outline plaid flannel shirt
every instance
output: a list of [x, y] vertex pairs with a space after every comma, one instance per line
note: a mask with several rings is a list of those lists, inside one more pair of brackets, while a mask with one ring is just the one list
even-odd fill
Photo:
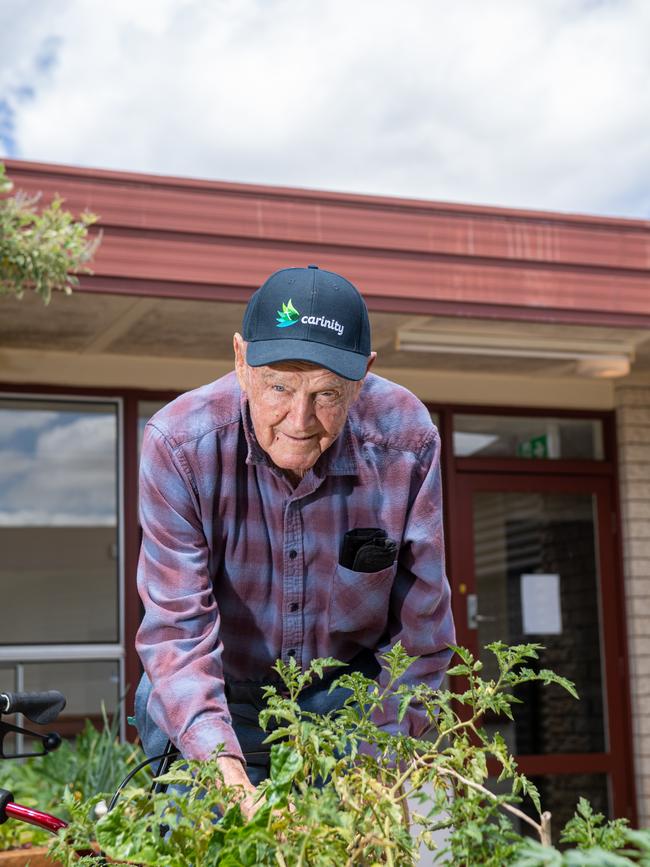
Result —
[[[145, 428], [140, 469], [140, 511], [143, 534], [137, 582], [144, 607], [144, 618], [137, 636], [137, 648], [153, 688], [147, 712], [188, 758], [206, 759], [220, 743], [226, 755], [243, 757], [231, 724], [223, 679], [259, 681], [271, 677], [274, 660], [294, 656], [304, 667], [315, 657], [332, 656], [347, 662], [364, 647], [382, 655], [399, 639], [408, 653], [420, 657], [406, 676], [438, 687], [451, 654], [446, 646], [454, 641], [449, 586], [445, 575], [438, 434], [425, 407], [408, 390], [370, 373], [339, 437], [295, 488], [260, 448], [251, 425], [247, 402], [233, 373], [179, 397], [153, 417]], [[356, 572], [338, 565], [339, 544], [346, 530], [378, 526], [399, 544], [396, 564], [373, 574]], [[388, 707], [378, 723], [419, 737], [426, 728], [426, 717], [414, 706], [398, 728], [395, 707]]]

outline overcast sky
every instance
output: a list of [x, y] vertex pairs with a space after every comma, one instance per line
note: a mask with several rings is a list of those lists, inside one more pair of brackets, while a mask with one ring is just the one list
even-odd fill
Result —
[[0, 155], [35, 160], [186, 176], [512, 206], [650, 217], [650, 0], [293, 0], [0, 0]]

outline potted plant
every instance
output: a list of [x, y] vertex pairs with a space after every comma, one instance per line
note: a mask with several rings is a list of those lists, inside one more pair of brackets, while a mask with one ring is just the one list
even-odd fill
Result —
[[[98, 731], [88, 719], [81, 733], [72, 741], [64, 740], [58, 750], [41, 757], [12, 762], [4, 762], [0, 767], [0, 787], [7, 788], [13, 793], [15, 801], [29, 807], [54, 814], [65, 820], [71, 819], [70, 805], [83, 802], [99, 791], [111, 791], [144, 756], [140, 747], [120, 743], [118, 737], [119, 714], [115, 714], [111, 721], [102, 707], [103, 727]], [[58, 863], [48, 856], [48, 845], [52, 838], [49, 833], [33, 826], [16, 821], [8, 821], [0, 826], [0, 867], [49, 867]]]

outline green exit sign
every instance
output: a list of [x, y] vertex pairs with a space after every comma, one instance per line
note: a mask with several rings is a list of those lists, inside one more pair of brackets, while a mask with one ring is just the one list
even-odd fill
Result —
[[531, 438], [529, 440], [522, 442], [517, 445], [517, 456], [523, 458], [543, 459], [549, 457], [548, 440], [547, 434]]

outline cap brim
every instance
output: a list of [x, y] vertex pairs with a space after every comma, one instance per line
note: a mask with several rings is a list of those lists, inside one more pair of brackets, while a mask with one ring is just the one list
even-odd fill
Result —
[[325, 368], [346, 379], [357, 381], [365, 376], [368, 364], [368, 355], [333, 347], [313, 341], [294, 339], [274, 339], [249, 342], [247, 346], [246, 360], [249, 365], [255, 367], [285, 361], [306, 361]]

